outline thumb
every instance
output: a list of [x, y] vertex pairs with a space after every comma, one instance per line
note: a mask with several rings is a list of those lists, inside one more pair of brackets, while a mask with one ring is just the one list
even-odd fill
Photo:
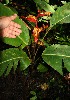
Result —
[[9, 17], [11, 19], [9, 20], [14, 20], [17, 16], [17, 14], [15, 14]]

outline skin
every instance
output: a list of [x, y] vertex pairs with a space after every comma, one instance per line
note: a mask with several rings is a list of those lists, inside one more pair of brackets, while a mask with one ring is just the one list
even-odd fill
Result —
[[9, 16], [10, 17], [4, 16], [0, 17], [0, 37], [5, 37], [12, 38], [16, 38], [16, 36], [19, 36], [21, 32], [22, 32], [20, 28], [21, 28], [21, 26], [13, 21], [15, 18], [16, 20], [17, 14], [13, 14], [15, 15]]

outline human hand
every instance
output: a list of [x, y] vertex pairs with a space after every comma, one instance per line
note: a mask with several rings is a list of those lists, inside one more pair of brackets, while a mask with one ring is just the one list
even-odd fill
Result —
[[16, 36], [19, 36], [21, 32], [22, 32], [20, 28], [21, 28], [21, 26], [13, 21], [17, 16], [17, 14], [15, 14], [13, 15], [8, 17], [4, 16], [0, 17], [0, 36], [5, 37], [12, 38], [16, 38]]

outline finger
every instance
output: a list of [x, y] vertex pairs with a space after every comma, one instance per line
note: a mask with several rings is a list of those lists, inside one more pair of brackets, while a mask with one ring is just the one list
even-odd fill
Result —
[[9, 34], [19, 36], [17, 35], [21, 35], [20, 34], [22, 31], [21, 30], [17, 28], [12, 28], [14, 29], [8, 29], [7, 36]]
[[16, 35], [9, 34], [8, 38], [16, 38]]
[[8, 34], [9, 30], [10, 29], [6, 28], [2, 30], [2, 37], [8, 37]]
[[12, 31], [16, 32], [15, 36], [16, 35], [19, 33], [22, 33], [22, 30], [16, 28]]
[[17, 16], [17, 14], [15, 14], [9, 17], [11, 19], [9, 20], [14, 20]]
[[[15, 34], [12, 34], [12, 30], [11, 30], [8, 28], [7, 28], [2, 32], [4, 32], [3, 35], [3, 37], [6, 37], [11, 38], [13, 36], [15, 36]], [[13, 37], [13, 38], [14, 38], [15, 37]]]
[[18, 27], [16, 28], [21, 28], [21, 25], [18, 24], [12, 21], [11, 21], [9, 26]]
[[14, 34], [11, 33], [14, 33], [10, 30], [8, 34], [7, 33], [6, 37], [11, 38], [16, 38], [15, 32]]
[[16, 28], [14, 28], [11, 30], [18, 33], [22, 33], [22, 30], [19, 29], [15, 27]]
[[20, 32], [12, 31], [12, 34], [16, 36], [19, 36], [20, 34]]
[[19, 29], [15, 27], [11, 26], [9, 27], [9, 31], [17, 32], [16, 33], [15, 35], [19, 34], [18, 33], [22, 33], [22, 30]]
[[11, 30], [9, 30], [8, 33], [9, 35], [14, 36], [15, 35], [16, 36], [20, 35], [21, 31], [15, 32], [17, 31]]

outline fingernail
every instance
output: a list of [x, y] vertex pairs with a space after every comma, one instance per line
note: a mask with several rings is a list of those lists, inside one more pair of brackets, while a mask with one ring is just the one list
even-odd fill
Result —
[[13, 14], [16, 16], [17, 16], [17, 14]]
[[18, 15], [16, 13], [13, 15]]
[[21, 25], [19, 25], [19, 28], [21, 28]]

